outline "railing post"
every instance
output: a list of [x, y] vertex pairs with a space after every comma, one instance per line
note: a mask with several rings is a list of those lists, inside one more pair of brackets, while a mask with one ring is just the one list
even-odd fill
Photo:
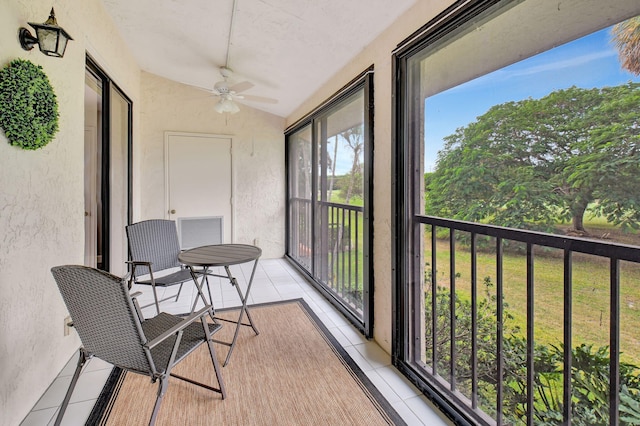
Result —
[[478, 376], [477, 365], [478, 361], [477, 350], [477, 326], [478, 328], [477, 319], [478, 312], [477, 307], [477, 249], [476, 244], [477, 234], [472, 232], [471, 237], [471, 319], [471, 325], [472, 347], [471, 358], [472, 380], [472, 393], [471, 397], [472, 407], [473, 410], [477, 409], [478, 405]]
[[497, 355], [496, 359], [497, 363], [496, 376], [497, 387], [496, 410], [496, 417], [497, 425], [502, 425], [503, 395], [503, 319], [503, 313], [504, 309], [503, 304], [504, 300], [503, 289], [503, 243], [502, 238], [498, 237], [496, 241], [496, 306], [497, 325], [496, 329], [497, 337]]
[[[364, 311], [364, 301], [365, 297], [364, 286], [364, 282], [362, 289], [357, 288], [360, 282], [360, 278], [358, 273], [359, 271], [358, 258], [359, 260], [359, 212], [354, 212], [355, 220], [355, 254], [354, 254], [356, 261], [356, 265], [358, 265], [355, 269], [355, 273], [356, 291], [360, 290], [361, 294], [359, 304], [359, 308]], [[363, 275], [364, 277], [364, 270]]]
[[450, 247], [450, 294], [450, 300], [449, 298], [450, 306], [450, 389], [455, 392], [456, 386], [456, 318], [455, 304], [456, 296], [455, 269], [455, 229], [449, 229]]
[[572, 390], [572, 333], [571, 327], [572, 323], [572, 251], [566, 248], [564, 250], [564, 299], [563, 297], [564, 313], [563, 327], [564, 334], [563, 338], [564, 346], [563, 398], [563, 414], [564, 424], [571, 425], [572, 400], [571, 396]]
[[438, 357], [437, 345], [438, 347], [437, 330], [437, 268], [437, 246], [436, 229], [435, 225], [431, 225], [431, 233], [432, 239], [431, 244], [432, 248], [431, 271], [431, 326], [432, 340], [433, 338], [432, 349], [432, 367], [433, 375], [438, 375], [437, 363]]
[[527, 243], [526, 249], [527, 257], [527, 277], [526, 279], [527, 285], [527, 342], [527, 425], [533, 426], [534, 415], [535, 411], [534, 402], [534, 381], [535, 377], [534, 364], [534, 347], [535, 343], [534, 328], [534, 317], [535, 313], [534, 304], [534, 257], [533, 248], [531, 243]]
[[620, 377], [620, 365], [619, 363], [620, 351], [620, 281], [619, 260], [611, 257], [610, 262], [610, 376], [609, 401], [610, 425], [615, 426], [619, 425], [619, 409]]

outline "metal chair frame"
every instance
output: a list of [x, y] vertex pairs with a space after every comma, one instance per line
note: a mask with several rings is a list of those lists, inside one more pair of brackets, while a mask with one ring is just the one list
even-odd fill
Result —
[[[127, 263], [132, 267], [129, 277], [129, 289], [134, 283], [147, 285], [151, 285], [155, 301], [140, 308], [144, 308], [155, 304], [157, 313], [160, 313], [160, 303], [167, 300], [173, 299], [177, 301], [181, 293], [184, 283], [192, 280], [191, 272], [178, 261], [178, 255], [181, 251], [179, 243], [176, 224], [174, 220], [152, 219], [139, 222], [126, 226], [130, 259]], [[156, 287], [161, 286], [166, 287], [180, 284], [177, 294], [159, 300]], [[179, 267], [177, 271], [160, 276], [156, 273]], [[149, 279], [139, 280], [139, 276], [149, 275]], [[208, 280], [206, 280], [210, 300], [212, 300]]]
[[[56, 266], [51, 270], [82, 342], [76, 369], [55, 421], [56, 426], [61, 422], [83, 367], [90, 358], [97, 357], [127, 371], [150, 376], [152, 383], [160, 380], [155, 403], [149, 424], [154, 425], [171, 376], [221, 394], [224, 400], [226, 393], [219, 364], [213, 345], [213, 335], [221, 329], [221, 324], [207, 322], [206, 317], [212, 315], [213, 309], [208, 305], [185, 318], [163, 312], [152, 318], [144, 320], [136, 298], [140, 293], [130, 295], [126, 280], [100, 270], [78, 265]], [[217, 388], [171, 373], [173, 367], [206, 341], [217, 381]]]

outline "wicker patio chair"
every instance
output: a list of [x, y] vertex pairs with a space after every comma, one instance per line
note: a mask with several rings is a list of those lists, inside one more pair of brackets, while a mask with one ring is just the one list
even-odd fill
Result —
[[[142, 306], [142, 308], [155, 304], [157, 313], [160, 312], [159, 302], [175, 298], [176, 302], [180, 295], [182, 287], [185, 282], [194, 280], [189, 269], [182, 266], [178, 260], [180, 248], [175, 220], [152, 219], [139, 222], [125, 227], [128, 240], [129, 253], [131, 258], [128, 262], [132, 267], [129, 284], [130, 289], [133, 283], [151, 285], [155, 302]], [[179, 290], [176, 295], [172, 295], [159, 300], [156, 288], [158, 286], [166, 287], [180, 284]], [[209, 301], [212, 301], [208, 278], [206, 282], [209, 293]], [[160, 275], [165, 271], [175, 269], [170, 274]], [[148, 275], [148, 279], [140, 279], [140, 277]]]
[[[220, 368], [213, 345], [212, 336], [221, 328], [221, 324], [207, 323], [205, 316], [211, 314], [211, 307], [207, 306], [185, 318], [163, 313], [147, 320], [143, 319], [134, 295], [130, 295], [126, 281], [109, 273], [84, 266], [69, 265], [55, 267], [51, 270], [71, 317], [73, 326], [78, 333], [82, 344], [76, 369], [54, 425], [60, 424], [82, 369], [87, 360], [94, 356], [125, 370], [150, 376], [152, 382], [160, 381], [155, 404], [149, 424], [154, 425], [164, 394], [167, 390], [169, 375], [219, 393], [225, 398], [226, 394]], [[218, 389], [171, 373], [172, 368], [194, 350], [206, 341], [217, 381]]]

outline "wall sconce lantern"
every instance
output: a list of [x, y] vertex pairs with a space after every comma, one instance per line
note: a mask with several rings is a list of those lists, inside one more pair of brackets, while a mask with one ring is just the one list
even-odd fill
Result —
[[52, 8], [49, 18], [42, 24], [33, 23], [29, 22], [28, 24], [35, 29], [37, 37], [34, 37], [27, 28], [21, 27], [19, 31], [19, 37], [21, 45], [24, 50], [31, 50], [35, 44], [38, 44], [41, 51], [46, 55], [62, 58], [64, 54], [68, 40], [74, 40], [64, 29], [58, 26], [55, 16], [54, 9]]

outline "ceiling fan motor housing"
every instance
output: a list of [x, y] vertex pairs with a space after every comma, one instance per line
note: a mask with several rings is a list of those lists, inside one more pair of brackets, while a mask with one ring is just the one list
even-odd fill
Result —
[[216, 83], [215, 82], [214, 88], [219, 94], [229, 93], [229, 89], [227, 84], [226, 81], [220, 81]]

